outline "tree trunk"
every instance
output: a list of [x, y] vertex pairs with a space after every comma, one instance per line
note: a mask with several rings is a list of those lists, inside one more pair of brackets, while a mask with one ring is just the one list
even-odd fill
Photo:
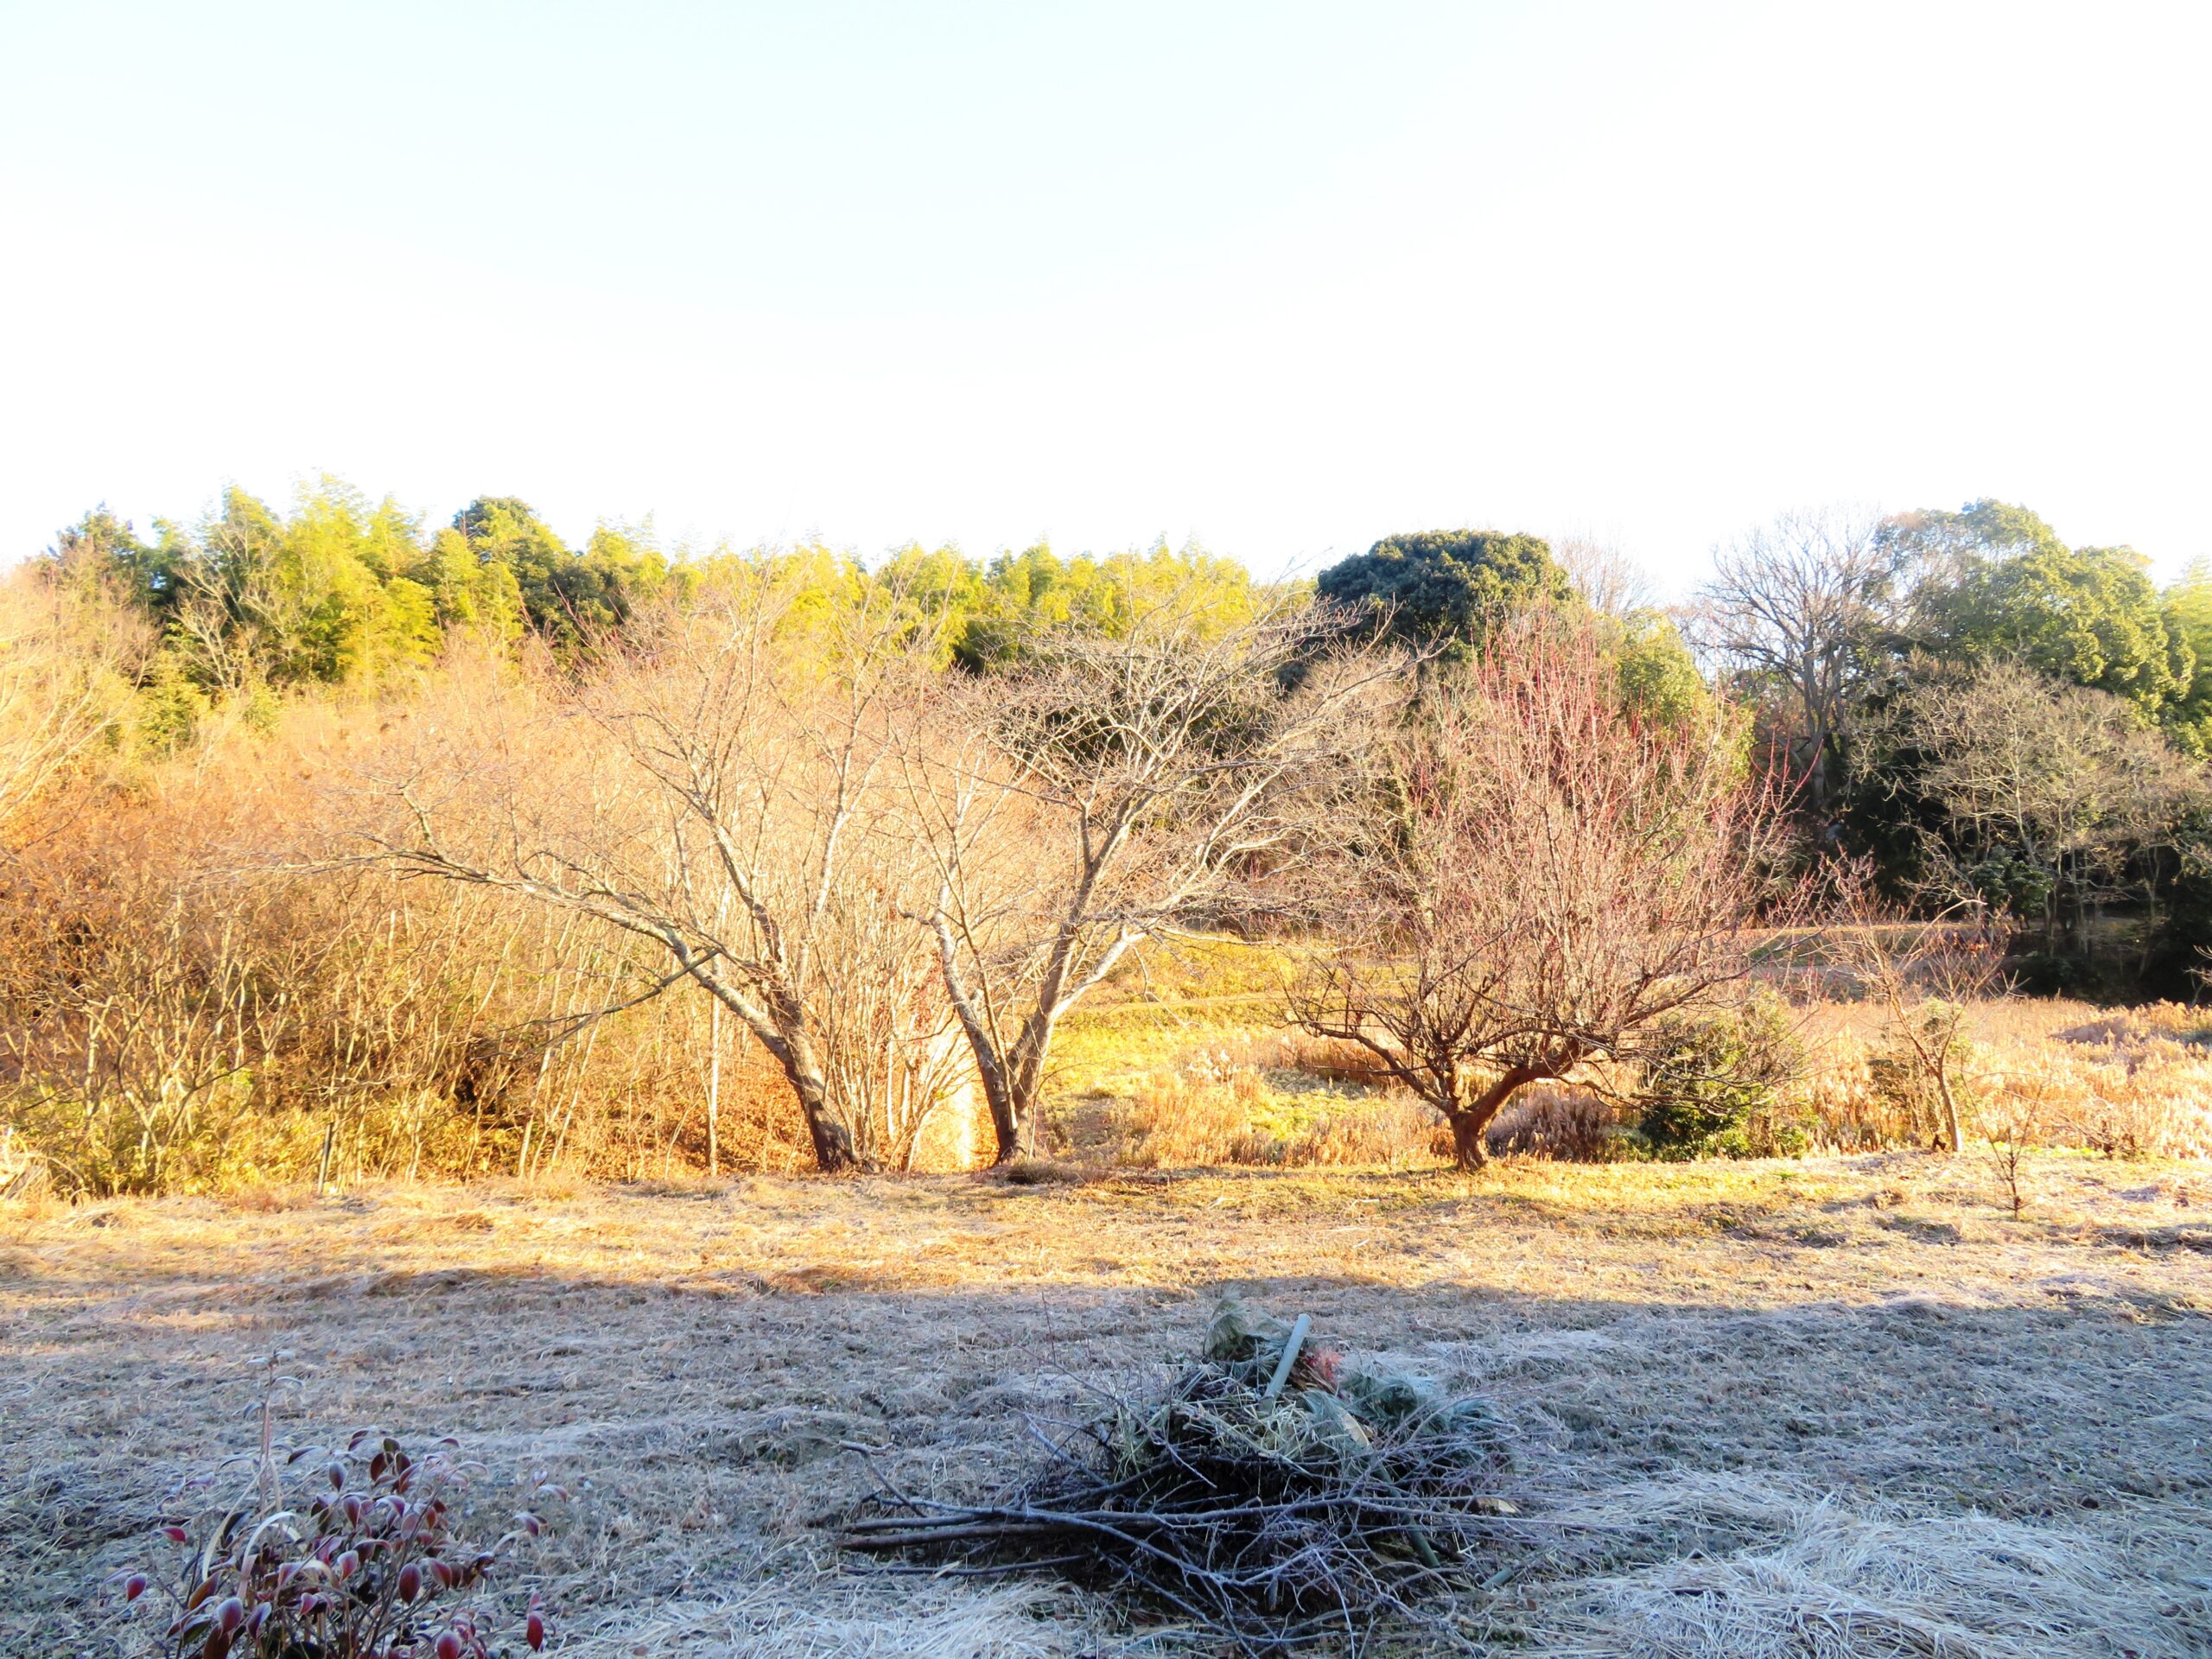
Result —
[[1488, 1161], [1484, 1138], [1488, 1127], [1514, 1093], [1524, 1084], [1545, 1075], [1538, 1067], [1517, 1066], [1507, 1069], [1481, 1096], [1465, 1104], [1447, 1109], [1447, 1118], [1452, 1132], [1456, 1166], [1463, 1170], [1481, 1169]]
[[992, 1162], [995, 1166], [1009, 1164], [1020, 1157], [1026, 1114], [1007, 1089], [986, 1090], [992, 1118], [995, 1144]]
[[1032, 1012], [1012, 1046], [999, 1064], [1001, 1089], [989, 1093], [997, 1141], [994, 1165], [1007, 1165], [1033, 1148], [1023, 1142], [1033, 1141], [1046, 1078], [1046, 1062], [1058, 1015], [1046, 1006]]
[[849, 1132], [830, 1109], [825, 1088], [820, 1077], [786, 1061], [785, 1070], [798, 1099], [819, 1169], [824, 1173], [838, 1173], [856, 1168], [859, 1162]]
[[993, 1166], [1011, 1163], [1019, 1156], [1026, 1110], [1030, 1103], [1022, 1097], [1017, 1076], [1019, 1054], [1013, 1070], [959, 971], [956, 940], [941, 911], [931, 919], [938, 944], [943, 980], [969, 1046], [992, 1121], [995, 1142]]
[[1484, 1138], [1487, 1124], [1469, 1111], [1452, 1111], [1447, 1117], [1452, 1133], [1455, 1165], [1461, 1170], [1476, 1170], [1484, 1167], [1488, 1160]]
[[804, 1024], [803, 1011], [794, 1001], [777, 1007], [774, 1017], [755, 1027], [756, 1034], [781, 1066], [796, 1095], [820, 1171], [826, 1173], [839, 1173], [859, 1167], [860, 1162], [849, 1133], [831, 1106], [825, 1077]]
[[1948, 1048], [1947, 1045], [1936, 1061], [1935, 1068], [1940, 1103], [1944, 1116], [1944, 1132], [1948, 1152], [1955, 1156], [1963, 1151], [1963, 1131], [1961, 1112], [1948, 1077], [1949, 1068]]
[[840, 1173], [860, 1166], [861, 1161], [848, 1128], [831, 1107], [826, 1077], [812, 1043], [804, 1004], [787, 984], [772, 987], [762, 1002], [753, 1001], [732, 992], [684, 950], [677, 950], [677, 959], [718, 1002], [728, 1007], [779, 1064], [792, 1089], [805, 1122], [818, 1168], [824, 1173]]

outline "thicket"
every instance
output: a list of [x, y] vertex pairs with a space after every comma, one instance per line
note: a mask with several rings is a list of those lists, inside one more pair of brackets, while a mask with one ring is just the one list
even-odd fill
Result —
[[668, 549], [647, 526], [604, 526], [572, 550], [520, 501], [485, 497], [438, 526], [325, 480], [282, 512], [234, 490], [199, 522], [134, 528], [95, 511], [0, 591], [0, 1179], [29, 1152], [63, 1188], [98, 1192], [206, 1189], [263, 1180], [953, 1164], [1035, 1151], [1059, 1026], [1145, 940], [1189, 928], [1305, 938], [1339, 982], [1306, 986], [1306, 1023], [1357, 1046], [1456, 1124], [1469, 1162], [1516, 1086], [1581, 1073], [1646, 1101], [1643, 1135], [1665, 1151], [1787, 1149], [1758, 1093], [1773, 1045], [1737, 1011], [1751, 931], [1785, 914], [1796, 874], [1856, 856], [1893, 912], [1975, 916], [2075, 982], [2133, 979], [2193, 994], [2212, 879], [2204, 751], [2212, 702], [2212, 576], [2195, 569], [2162, 594], [2126, 550], [2064, 548], [2032, 514], [1993, 504], [1878, 522], [1789, 518], [1726, 554], [1696, 607], [1662, 615], [1586, 550], [1572, 574], [1540, 539], [1471, 533], [1392, 537], [1305, 587], [1264, 585], [1199, 549], [1064, 559], [1042, 545], [986, 561], [910, 546], [868, 565], [828, 549]]

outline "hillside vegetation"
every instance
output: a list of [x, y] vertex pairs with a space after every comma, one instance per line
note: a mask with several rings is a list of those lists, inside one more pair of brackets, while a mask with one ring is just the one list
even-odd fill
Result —
[[[219, 1190], [257, 1181], [940, 1166], [1025, 1155], [1112, 1161], [1414, 1161], [1512, 1148], [1608, 1157], [1964, 1142], [2012, 1122], [2034, 1141], [2177, 1153], [2201, 1147], [2197, 1026], [2180, 1010], [2025, 1016], [2040, 1033], [2107, 1031], [2044, 1046], [1982, 1039], [1943, 1013], [2014, 988], [2194, 999], [2212, 911], [2202, 715], [2212, 675], [2202, 574], [2158, 593], [2126, 550], [2066, 549], [2031, 512], [1993, 503], [1872, 522], [1799, 515], [1744, 538], [1693, 607], [1657, 612], [1617, 557], [1528, 537], [1456, 531], [1388, 538], [1305, 587], [1272, 588], [1198, 549], [1066, 559], [1041, 546], [984, 561], [909, 547], [868, 564], [826, 549], [664, 549], [648, 527], [604, 525], [575, 550], [517, 500], [480, 499], [441, 528], [327, 480], [281, 512], [233, 490], [200, 521], [134, 529], [94, 512], [0, 595], [1, 1175], [82, 1193]], [[1880, 948], [1796, 950], [1779, 975], [1762, 939], [1852, 938]]]

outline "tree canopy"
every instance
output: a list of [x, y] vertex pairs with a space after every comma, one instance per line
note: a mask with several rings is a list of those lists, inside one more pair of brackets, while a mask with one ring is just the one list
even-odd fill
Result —
[[1376, 617], [1390, 636], [1462, 657], [1478, 645], [1497, 620], [1541, 602], [1564, 608], [1574, 601], [1572, 583], [1544, 539], [1532, 535], [1483, 531], [1437, 531], [1392, 536], [1380, 540], [1365, 554], [1347, 559], [1322, 572], [1316, 585], [1320, 598]]

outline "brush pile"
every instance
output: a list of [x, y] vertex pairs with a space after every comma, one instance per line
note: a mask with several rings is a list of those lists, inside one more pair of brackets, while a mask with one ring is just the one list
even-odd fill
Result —
[[996, 1503], [961, 1506], [906, 1495], [878, 1473], [878, 1491], [844, 1526], [841, 1542], [850, 1550], [923, 1556], [932, 1571], [980, 1574], [1050, 1567], [1181, 1615], [1255, 1653], [1340, 1635], [1357, 1647], [1383, 1616], [1433, 1617], [1480, 1580], [1516, 1509], [1500, 1491], [1510, 1465], [1505, 1427], [1479, 1400], [1451, 1398], [1427, 1378], [1357, 1362], [1312, 1338], [1307, 1318], [1287, 1325], [1230, 1298], [1212, 1322], [1203, 1357], [1178, 1370], [1160, 1395], [1142, 1402], [1118, 1402], [1091, 1421], [1042, 1438], [1051, 1455], [1025, 1486]]

